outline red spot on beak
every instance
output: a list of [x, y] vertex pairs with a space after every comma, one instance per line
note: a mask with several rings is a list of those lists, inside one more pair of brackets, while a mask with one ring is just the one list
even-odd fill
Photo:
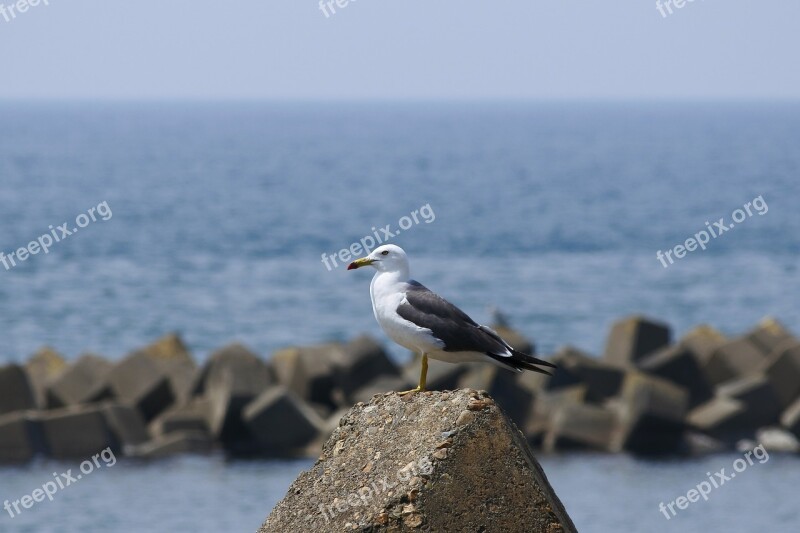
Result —
[[353, 262], [348, 265], [347, 270], [351, 270], [359, 268], [359, 266], [355, 263], [357, 262]]

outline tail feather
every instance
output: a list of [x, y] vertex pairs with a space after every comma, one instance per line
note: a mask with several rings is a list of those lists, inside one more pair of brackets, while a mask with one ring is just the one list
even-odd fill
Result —
[[504, 367], [518, 372], [522, 370], [527, 370], [536, 372], [547, 375], [552, 376], [551, 372], [539, 367], [558, 368], [555, 364], [537, 358], [511, 348], [512, 357], [504, 357], [489, 353], [486, 354]]

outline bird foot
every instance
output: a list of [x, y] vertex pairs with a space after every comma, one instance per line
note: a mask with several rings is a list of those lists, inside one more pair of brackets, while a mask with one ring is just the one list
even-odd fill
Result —
[[425, 391], [426, 390], [419, 386], [415, 388], [407, 391], [398, 392], [397, 395], [402, 396], [406, 395]]

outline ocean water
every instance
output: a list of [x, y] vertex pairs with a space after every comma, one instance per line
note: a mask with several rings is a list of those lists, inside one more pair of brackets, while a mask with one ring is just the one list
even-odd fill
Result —
[[[322, 259], [388, 226], [396, 242], [410, 254], [413, 276], [486, 322], [494, 305], [547, 353], [566, 343], [600, 354], [609, 325], [622, 315], [642, 312], [673, 324], [676, 336], [705, 321], [732, 335], [743, 332], [767, 314], [800, 332], [798, 253], [800, 249], [800, 106], [771, 104], [244, 104], [0, 103], [0, 250], [5, 256], [66, 224], [71, 235], [8, 269], [0, 262], [0, 362], [22, 361], [41, 345], [52, 345], [71, 359], [88, 350], [114, 359], [168, 331], [180, 331], [199, 360], [230, 340], [242, 341], [266, 357], [277, 347], [349, 338], [363, 331], [384, 339], [373, 319], [368, 296], [369, 273], [327, 267]], [[254, 530], [306, 462], [227, 462], [219, 458], [181, 458], [151, 465], [121, 462], [15, 519], [0, 516], [0, 531]], [[718, 456], [693, 462], [651, 463], [628, 458], [578, 455], [543, 459], [544, 468], [582, 531], [790, 530], [797, 513], [787, 506], [800, 475], [800, 460], [775, 457], [668, 522], [659, 512], [657, 503], [673, 499], [734, 458]], [[0, 500], [28, 493], [68, 466], [44, 462], [21, 468], [0, 470]], [[748, 201], [752, 214], [718, 237], [665, 268], [657, 257], [722, 218], [726, 226]], [[386, 344], [399, 361], [407, 354]]]

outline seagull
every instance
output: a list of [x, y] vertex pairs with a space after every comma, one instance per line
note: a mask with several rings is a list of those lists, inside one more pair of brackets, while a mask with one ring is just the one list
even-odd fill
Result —
[[401, 394], [425, 391], [428, 362], [428, 357], [450, 363], [469, 362], [489, 362], [511, 371], [520, 372], [524, 369], [551, 375], [544, 367], [555, 368], [555, 365], [514, 349], [489, 327], [478, 324], [460, 309], [410, 277], [410, 269], [407, 254], [398, 246], [389, 244], [380, 246], [364, 257], [349, 263], [348, 270], [371, 266], [377, 270], [371, 282], [370, 293], [374, 315], [382, 330], [396, 343], [421, 355], [422, 365], [419, 383], [416, 388]]

